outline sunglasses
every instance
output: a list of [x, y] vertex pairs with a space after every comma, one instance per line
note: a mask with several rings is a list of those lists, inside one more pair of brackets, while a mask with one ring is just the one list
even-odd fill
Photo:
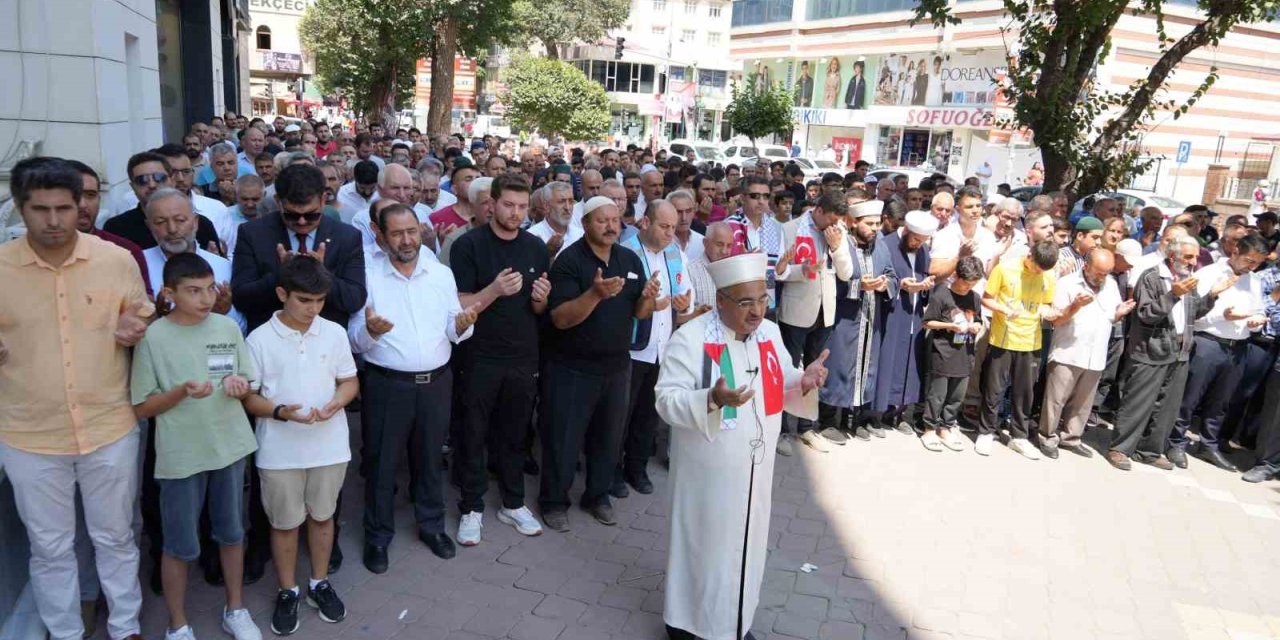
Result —
[[315, 222], [319, 220], [323, 214], [322, 211], [300, 212], [282, 211], [280, 215], [287, 221], [294, 223], [304, 220], [309, 223]]
[[747, 193], [746, 196], [751, 199], [758, 200], [766, 200], [771, 197], [771, 193]]
[[155, 172], [148, 174], [142, 174], [132, 177], [131, 182], [136, 186], [141, 187], [151, 183], [160, 184], [168, 183], [169, 177], [167, 172]]

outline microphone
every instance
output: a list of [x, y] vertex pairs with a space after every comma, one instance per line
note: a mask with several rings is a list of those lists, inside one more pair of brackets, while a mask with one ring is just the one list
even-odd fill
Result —
[[757, 366], [756, 368], [746, 369], [745, 371], [746, 373], [754, 375], [759, 373], [759, 369]]

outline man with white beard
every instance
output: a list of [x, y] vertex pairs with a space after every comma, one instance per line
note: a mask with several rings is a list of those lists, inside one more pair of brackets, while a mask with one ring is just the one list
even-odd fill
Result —
[[723, 640], [751, 638], [749, 631], [759, 600], [768, 540], [773, 469], [784, 404], [790, 413], [816, 418], [816, 397], [810, 395], [803, 404], [800, 397], [821, 387], [826, 377], [825, 350], [803, 372], [791, 362], [776, 324], [764, 319], [769, 303], [766, 281], [767, 255], [749, 252], [710, 263], [706, 266], [717, 288], [716, 309], [687, 323], [669, 342], [655, 389], [659, 416], [671, 425], [670, 485], [673, 489], [664, 617], [671, 640]]
[[529, 232], [546, 243], [553, 259], [566, 247], [581, 238], [585, 234], [582, 225], [573, 224], [574, 203], [572, 186], [565, 182], [552, 182], [543, 187], [547, 211], [546, 217], [540, 222], [530, 227]]
[[153, 291], [158, 292], [163, 288], [163, 273], [165, 263], [174, 255], [185, 253], [195, 253], [209, 263], [213, 271], [215, 284], [218, 293], [212, 312], [229, 316], [240, 326], [242, 334], [247, 331], [246, 319], [232, 305], [232, 297], [229, 285], [232, 274], [231, 261], [199, 247], [196, 239], [197, 217], [186, 194], [176, 189], [164, 188], [157, 191], [148, 198], [144, 208], [147, 225], [155, 239], [156, 245], [143, 251]]

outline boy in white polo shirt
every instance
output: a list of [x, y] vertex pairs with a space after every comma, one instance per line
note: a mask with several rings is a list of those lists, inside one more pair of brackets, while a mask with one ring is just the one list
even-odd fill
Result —
[[320, 262], [308, 256], [296, 256], [282, 266], [277, 294], [284, 306], [268, 322], [254, 330], [246, 340], [250, 355], [260, 374], [261, 388], [244, 400], [246, 408], [258, 418], [257, 435], [259, 446], [257, 464], [261, 477], [264, 508], [272, 527], [271, 548], [280, 586], [270, 629], [278, 635], [290, 635], [299, 629], [297, 610], [301, 594], [295, 579], [298, 550], [298, 528], [306, 521], [311, 571], [306, 600], [325, 622], [336, 623], [346, 617], [345, 607], [327, 580], [328, 561], [333, 546], [334, 526], [332, 519], [351, 455], [348, 442], [348, 427], [344, 408], [358, 392], [357, 372], [344, 328], [319, 316], [333, 280]]

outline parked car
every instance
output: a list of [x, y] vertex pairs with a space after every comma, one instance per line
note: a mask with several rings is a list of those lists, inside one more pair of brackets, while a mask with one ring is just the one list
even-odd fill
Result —
[[667, 147], [668, 154], [686, 158], [687, 150], [693, 149], [696, 163], [708, 162], [724, 163], [721, 151], [716, 144], [708, 141], [683, 139], [671, 140]]
[[786, 147], [770, 144], [758, 144], [752, 147], [749, 141], [732, 141], [723, 147], [722, 153], [724, 164], [732, 163], [741, 165], [746, 159], [763, 156], [772, 160], [776, 159], [785, 160], [790, 158], [790, 152]]
[[877, 180], [883, 179], [890, 176], [902, 175], [906, 175], [908, 179], [908, 187], [913, 188], [918, 187], [921, 180], [927, 177], [931, 177], [935, 183], [943, 181], [957, 188], [962, 184], [949, 176], [943, 173], [935, 171], [925, 171], [917, 169], [901, 168], [883, 168], [871, 171], [867, 174], [870, 176], [875, 176]]
[[[1118, 198], [1122, 204], [1122, 211], [1129, 215], [1134, 215], [1135, 208], [1139, 209], [1151, 206], [1159, 208], [1162, 212], [1166, 221], [1183, 212], [1188, 205], [1174, 199], [1158, 195], [1149, 191], [1129, 189], [1110, 190], [1093, 194], [1094, 200], [1104, 197]], [[1086, 198], [1081, 198], [1072, 206], [1072, 215], [1083, 210], [1083, 203]]]
[[1034, 198], [1043, 192], [1043, 185], [1036, 185], [1034, 186], [1025, 186], [1010, 190], [1010, 196], [1024, 204], [1029, 202]]

